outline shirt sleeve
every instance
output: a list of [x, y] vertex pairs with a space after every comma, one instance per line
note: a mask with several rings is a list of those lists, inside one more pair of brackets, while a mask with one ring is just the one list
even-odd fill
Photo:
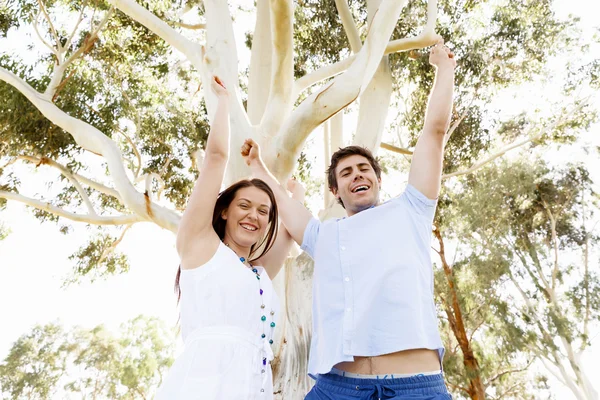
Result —
[[434, 218], [437, 204], [437, 199], [429, 199], [422, 193], [413, 186], [408, 184], [405, 191], [401, 197], [405, 198], [408, 205], [413, 210], [427, 220], [428, 223], [433, 223]]
[[313, 217], [309, 222], [306, 227], [304, 232], [303, 241], [301, 247], [302, 250], [305, 251], [314, 259], [314, 254], [315, 246], [318, 236], [321, 224], [321, 223], [317, 218]]

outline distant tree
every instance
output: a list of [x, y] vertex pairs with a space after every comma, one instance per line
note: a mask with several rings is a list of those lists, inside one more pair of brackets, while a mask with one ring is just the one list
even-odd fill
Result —
[[1, 396], [7, 399], [53, 399], [57, 398], [96, 399], [151, 399], [155, 391], [162, 381], [163, 375], [173, 362], [173, 335], [157, 319], [140, 316], [123, 325], [118, 336], [114, 336], [101, 325], [89, 330], [77, 328], [67, 332], [59, 325], [55, 323], [35, 327], [32, 332], [19, 338], [0, 367]]

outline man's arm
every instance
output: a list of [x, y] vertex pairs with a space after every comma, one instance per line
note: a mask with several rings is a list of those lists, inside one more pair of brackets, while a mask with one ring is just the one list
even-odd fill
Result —
[[[277, 275], [290, 252], [291, 247], [294, 241], [284, 224], [282, 222], [279, 226], [279, 230], [274, 244], [267, 254], [257, 261], [257, 265], [262, 265], [267, 271], [268, 275], [272, 279]], [[294, 179], [289, 179], [287, 186], [288, 190], [292, 193], [292, 198], [301, 203], [304, 203], [305, 190], [303, 186]]]
[[313, 217], [311, 213], [307, 210], [301, 202], [290, 197], [286, 191], [272, 175], [265, 166], [260, 156], [260, 150], [258, 144], [251, 139], [247, 139], [242, 147], [242, 155], [250, 168], [253, 176], [266, 182], [274, 192], [281, 220], [294, 240], [300, 245], [302, 245], [305, 230], [309, 222]]
[[443, 161], [443, 154], [445, 143], [445, 135], [450, 123], [454, 82], [454, 72], [456, 64], [453, 53], [442, 43], [437, 44], [431, 51], [429, 61], [436, 69], [436, 74], [426, 113], [423, 131], [419, 138], [413, 154], [408, 182], [427, 197], [431, 199], [437, 198], [440, 190]]

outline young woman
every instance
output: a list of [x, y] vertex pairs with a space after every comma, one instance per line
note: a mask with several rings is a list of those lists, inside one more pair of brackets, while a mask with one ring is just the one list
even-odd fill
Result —
[[[216, 76], [211, 83], [218, 98], [218, 105], [206, 146], [201, 172], [180, 223], [176, 246], [182, 262], [175, 282], [180, 301], [181, 329], [185, 349], [175, 362], [156, 396], [156, 400], [221, 399], [234, 400], [273, 399], [271, 367], [273, 336], [279, 314], [279, 304], [270, 279], [277, 274], [287, 255], [293, 240], [283, 226], [277, 233], [278, 214], [273, 192], [262, 180], [241, 180], [219, 193], [229, 153], [228, 92]], [[294, 182], [288, 185], [294, 198], [303, 201], [304, 189]]]

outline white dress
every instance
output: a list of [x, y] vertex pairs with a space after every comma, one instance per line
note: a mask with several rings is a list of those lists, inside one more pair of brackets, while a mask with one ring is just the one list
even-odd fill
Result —
[[184, 350], [176, 360], [156, 395], [155, 400], [211, 400], [215, 399], [238, 400], [269, 400], [273, 398], [272, 374], [270, 362], [273, 357], [270, 342], [279, 314], [279, 302], [271, 281], [262, 267], [256, 267], [260, 276], [260, 281], [251, 269], [244, 265], [232, 250], [221, 243], [211, 260], [199, 268], [181, 271], [180, 284], [181, 288], [180, 317]]

